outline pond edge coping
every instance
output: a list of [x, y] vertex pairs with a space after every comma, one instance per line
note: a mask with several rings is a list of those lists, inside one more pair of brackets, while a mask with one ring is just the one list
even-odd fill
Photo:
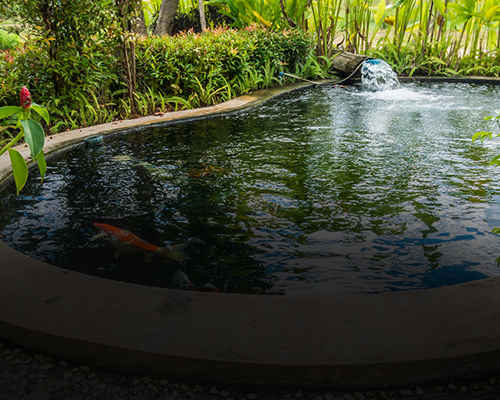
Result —
[[[143, 286], [103, 279], [56, 267], [28, 257], [0, 241], [0, 338], [39, 353], [49, 354], [64, 360], [122, 372], [142, 373], [174, 379], [281, 387], [324, 387], [346, 389], [375, 388], [482, 377], [500, 372], [500, 276], [441, 288], [374, 294], [343, 295], [269, 296], [191, 292]], [[49, 156], [81, 143], [84, 138], [96, 134], [109, 134], [125, 129], [234, 111], [257, 104], [281, 93], [306, 87], [311, 84], [294, 84], [253, 93], [216, 106], [90, 127], [56, 135], [49, 139], [44, 149]], [[8, 156], [0, 156], [0, 183], [5, 184], [11, 178]], [[17, 146], [25, 158], [29, 156], [27, 147]]]

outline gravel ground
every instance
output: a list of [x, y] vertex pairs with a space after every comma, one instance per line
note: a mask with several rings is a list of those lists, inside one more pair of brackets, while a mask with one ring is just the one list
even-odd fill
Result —
[[138, 400], [189, 400], [193, 399], [206, 400], [279, 400], [283, 399], [298, 400], [372, 400], [451, 399], [500, 400], [500, 383], [497, 376], [481, 381], [455, 382], [443, 382], [432, 386], [393, 388], [385, 390], [364, 390], [349, 392], [324, 389], [305, 389], [295, 388], [291, 390], [281, 389], [277, 390], [252, 387], [209, 385], [203, 383], [183, 382], [173, 382], [169, 379], [145, 376], [121, 374], [66, 362], [62, 360], [52, 358], [50, 355], [36, 354], [7, 343], [0, 342], [0, 400], [20, 399], [25, 400], [111, 400], [133, 399]]

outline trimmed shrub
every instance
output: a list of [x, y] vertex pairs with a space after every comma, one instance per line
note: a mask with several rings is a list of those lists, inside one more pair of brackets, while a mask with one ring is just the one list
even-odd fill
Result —
[[[301, 31], [287, 31], [271, 32], [252, 27], [239, 31], [221, 28], [202, 34], [187, 32], [170, 37], [138, 37], [135, 44], [136, 55], [137, 89], [135, 96], [137, 112], [141, 115], [174, 109], [191, 108], [220, 103], [247, 92], [279, 83], [278, 72], [289, 72], [299, 75], [311, 74], [311, 61], [314, 57], [312, 39]], [[129, 117], [131, 113], [130, 100], [127, 95], [126, 85], [119, 73], [121, 66], [118, 52], [96, 38], [93, 42], [77, 49], [67, 45], [63, 54], [55, 60], [48, 58], [48, 45], [42, 41], [6, 52], [0, 52], [0, 106], [16, 103], [19, 90], [23, 86], [27, 86], [35, 99], [47, 107], [52, 118], [50, 128], [55, 132]], [[65, 91], [57, 95], [54, 87], [53, 78], [56, 72]], [[316, 76], [302, 76], [312, 78]]]

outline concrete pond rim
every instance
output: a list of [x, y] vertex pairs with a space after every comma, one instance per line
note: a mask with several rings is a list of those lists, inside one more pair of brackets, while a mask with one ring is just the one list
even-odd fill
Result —
[[[0, 242], [0, 337], [4, 340], [37, 352], [96, 367], [123, 372], [141, 373], [188, 381], [200, 381], [280, 387], [325, 387], [346, 389], [381, 388], [405, 384], [416, 384], [441, 380], [465, 380], [500, 373], [500, 276], [441, 288], [373, 294], [314, 296], [269, 296], [192, 292], [143, 286], [99, 278], [59, 268], [31, 258]], [[81, 145], [85, 138], [96, 134], [109, 135], [125, 130], [236, 111], [259, 103], [287, 91], [305, 88], [311, 84], [297, 83], [249, 94], [219, 105], [196, 110], [189, 110], [100, 125], [55, 135], [47, 139], [45, 149], [49, 157], [73, 146]], [[11, 179], [9, 158], [5, 155], [0, 158], [0, 181], [3, 186]], [[29, 150], [21, 145], [18, 149], [28, 159]], [[463, 78], [460, 82], [471, 82], [471, 78]], [[499, 78], [487, 82], [500, 84]]]

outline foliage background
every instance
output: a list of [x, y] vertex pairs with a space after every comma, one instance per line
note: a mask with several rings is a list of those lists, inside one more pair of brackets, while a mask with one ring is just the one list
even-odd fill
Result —
[[[137, 17], [142, 15], [152, 33], [161, 0], [0, 0], [0, 17], [9, 30], [21, 33], [21, 38], [0, 29], [0, 106], [16, 104], [21, 86], [28, 86], [35, 100], [47, 107], [52, 117], [50, 126], [46, 126], [52, 133], [119, 119], [184, 108], [204, 106], [224, 101], [249, 91], [281, 83], [278, 72], [287, 72], [303, 78], [313, 79], [327, 76], [331, 60], [337, 51], [345, 50], [384, 59], [400, 74], [481, 75], [500, 76], [500, 5], [497, 0], [328, 0], [205, 0], [206, 16], [211, 30], [199, 34], [197, 0], [181, 0], [176, 20], [178, 33], [170, 37], [139, 36], [134, 28]], [[0, 127], [0, 141], [16, 134], [6, 120]]]

